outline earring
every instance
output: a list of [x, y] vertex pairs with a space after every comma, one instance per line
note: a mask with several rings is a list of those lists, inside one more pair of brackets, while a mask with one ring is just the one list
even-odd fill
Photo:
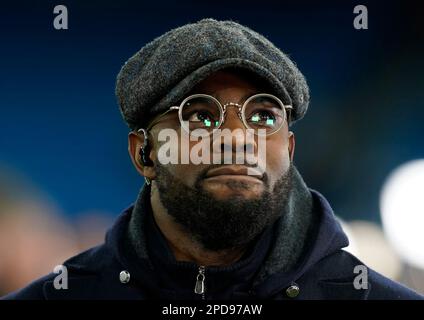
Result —
[[145, 180], [145, 182], [148, 186], [149, 185], [151, 184], [151, 180], [149, 178], [145, 177], [144, 176]]

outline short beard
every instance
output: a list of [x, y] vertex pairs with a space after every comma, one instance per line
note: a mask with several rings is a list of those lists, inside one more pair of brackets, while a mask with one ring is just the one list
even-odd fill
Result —
[[189, 187], [179, 179], [174, 177], [163, 165], [155, 164], [157, 175], [155, 181], [158, 189], [161, 202], [167, 210], [168, 214], [190, 234], [193, 240], [200, 244], [205, 250], [214, 251], [232, 250], [246, 247], [267, 227], [273, 225], [276, 220], [282, 216], [289, 199], [292, 186], [293, 165], [282, 175], [271, 190], [268, 183], [268, 179], [264, 179], [265, 189], [261, 197], [253, 199], [238, 197], [226, 200], [218, 200], [208, 192], [204, 191], [201, 184], [205, 174], [200, 174], [196, 181], [194, 188]]

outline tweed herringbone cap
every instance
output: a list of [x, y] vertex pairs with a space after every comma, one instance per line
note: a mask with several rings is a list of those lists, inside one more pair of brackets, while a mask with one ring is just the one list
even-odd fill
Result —
[[165, 111], [184, 97], [196, 84], [216, 71], [230, 67], [241, 68], [252, 72], [271, 87], [274, 93], [286, 104], [292, 105], [293, 109], [291, 116], [292, 122], [301, 119], [307, 111], [309, 100], [309, 91], [305, 78], [288, 56], [263, 36], [245, 26], [230, 20], [220, 21], [208, 18], [170, 30], [147, 44], [142, 48], [125, 63], [117, 77], [116, 94], [122, 115], [130, 128], [135, 129], [146, 126], [153, 116]]

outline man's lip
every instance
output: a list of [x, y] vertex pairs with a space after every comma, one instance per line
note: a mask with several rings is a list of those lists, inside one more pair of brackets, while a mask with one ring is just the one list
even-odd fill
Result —
[[[253, 168], [249, 168], [245, 166], [239, 166], [229, 165], [227, 166], [223, 166], [209, 170], [206, 175], [206, 178], [216, 177], [217, 176], [226, 175], [254, 177], [259, 179], [262, 180], [263, 174], [257, 169]], [[254, 173], [252, 174], [248, 174], [248, 168], [250, 172], [250, 173]]]

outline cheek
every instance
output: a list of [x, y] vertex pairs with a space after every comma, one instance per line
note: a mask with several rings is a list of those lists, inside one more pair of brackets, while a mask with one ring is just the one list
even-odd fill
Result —
[[189, 187], [194, 187], [196, 180], [199, 175], [199, 166], [195, 165], [185, 164], [169, 164], [167, 165], [162, 165], [172, 176], [175, 180], [176, 179], [185, 185]]
[[287, 171], [290, 165], [290, 156], [288, 148], [288, 143], [287, 139], [279, 138], [281, 139], [274, 139], [267, 141], [266, 150], [266, 162], [267, 166], [266, 171], [268, 174], [271, 181], [275, 181], [283, 174]]
[[190, 141], [187, 137], [184, 139], [178, 134], [167, 137], [166, 141], [159, 141], [158, 137], [156, 137], [156, 141], [154, 153], [154, 159], [157, 164], [167, 170], [173, 177], [189, 187], [194, 187], [195, 184], [200, 174], [208, 165], [193, 163], [191, 157], [197, 155], [196, 152], [199, 148], [193, 150], [193, 147], [202, 145], [195, 141]]

